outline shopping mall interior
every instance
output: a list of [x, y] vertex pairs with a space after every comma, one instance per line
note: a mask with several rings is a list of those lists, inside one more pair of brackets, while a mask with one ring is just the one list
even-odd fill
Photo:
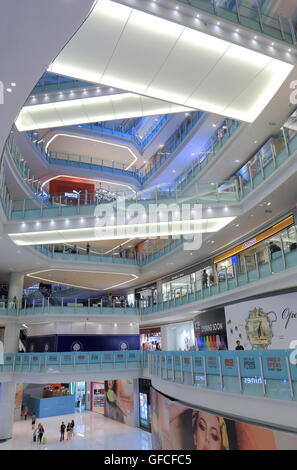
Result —
[[297, 0], [72, 0], [8, 1], [0, 7], [1, 68], [0, 86], [0, 450], [188, 450], [297, 450], [297, 129]]

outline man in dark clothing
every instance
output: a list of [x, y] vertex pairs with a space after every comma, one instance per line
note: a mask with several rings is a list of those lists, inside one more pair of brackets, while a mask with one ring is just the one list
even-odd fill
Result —
[[64, 436], [66, 427], [64, 423], [65, 422], [62, 422], [60, 428], [60, 441], [64, 440]]
[[244, 350], [244, 347], [241, 345], [239, 340], [237, 340], [236, 343], [237, 346], [236, 346], [235, 350]]

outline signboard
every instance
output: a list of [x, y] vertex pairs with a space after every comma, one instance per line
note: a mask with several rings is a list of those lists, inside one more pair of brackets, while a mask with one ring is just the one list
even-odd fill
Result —
[[287, 294], [272, 296], [235, 304], [225, 307], [225, 311], [228, 343], [229, 349], [235, 349], [238, 339], [245, 349], [263, 350], [272, 349], [289, 349], [292, 341], [297, 340], [297, 292]]

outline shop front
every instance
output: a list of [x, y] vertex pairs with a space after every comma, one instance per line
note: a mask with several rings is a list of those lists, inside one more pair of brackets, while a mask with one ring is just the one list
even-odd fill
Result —
[[227, 278], [233, 278], [238, 274], [242, 274], [248, 271], [256, 268], [261, 265], [269, 263], [270, 260], [281, 255], [281, 251], [289, 251], [297, 248], [296, 228], [294, 224], [294, 216], [291, 215], [264, 231], [243, 243], [234, 247], [214, 258], [215, 272], [215, 276], [219, 281], [223, 281]]
[[162, 349], [161, 334], [161, 328], [156, 327], [158, 328], [146, 328], [140, 329], [140, 346], [142, 350], [158, 350]]
[[211, 264], [211, 260], [207, 260], [206, 262], [198, 264], [179, 272], [173, 274], [167, 277], [162, 280], [162, 299], [164, 302], [181, 297], [188, 294], [201, 289], [203, 285], [205, 286], [212, 285], [215, 281], [213, 273], [213, 268]]
[[103, 415], [104, 415], [105, 395], [105, 389], [104, 382], [91, 382], [91, 396], [90, 411]]
[[195, 350], [195, 341], [193, 321], [188, 321], [190, 322], [177, 323], [166, 325], [162, 328], [162, 335], [163, 349], [171, 351], [186, 351]]
[[228, 350], [227, 336], [225, 314], [224, 308], [220, 308], [218, 309], [210, 310], [206, 312], [203, 312], [194, 318], [194, 329], [196, 346], [196, 350], [204, 351], [207, 350]]
[[135, 297], [136, 303], [139, 303], [140, 307], [144, 308], [149, 307], [157, 303], [157, 284], [155, 283], [150, 285], [144, 286], [135, 290]]

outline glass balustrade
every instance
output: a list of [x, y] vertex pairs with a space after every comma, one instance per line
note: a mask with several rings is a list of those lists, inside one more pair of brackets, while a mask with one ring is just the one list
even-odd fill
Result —
[[92, 247], [91, 245], [87, 248], [80, 246], [68, 244], [64, 245], [61, 244], [33, 246], [33, 248], [48, 257], [59, 260], [87, 262], [100, 263], [110, 263], [123, 264], [138, 265], [142, 266], [154, 261], [170, 252], [183, 245], [183, 237], [168, 242], [160, 249], [151, 248], [144, 252], [138, 252], [133, 248], [122, 248], [119, 252], [119, 248], [111, 249], [106, 251], [97, 247]]
[[[207, 282], [202, 284], [201, 280], [187, 285], [182, 291], [178, 289], [167, 295], [168, 300], [152, 304], [148, 307], [143, 307], [143, 302], [138, 302], [135, 308], [144, 316], [157, 312], [169, 310], [176, 307], [185, 306], [194, 302], [203, 301], [216, 297], [241, 287], [246, 287], [269, 277], [273, 278], [274, 275], [285, 271], [291, 268], [296, 268], [297, 264], [297, 226], [292, 226], [290, 230], [293, 230], [295, 234], [292, 239], [292, 234], [288, 237], [284, 231], [279, 235], [278, 248], [275, 252], [267, 243], [263, 249], [266, 253], [266, 257], [256, 253], [248, 259], [244, 259], [244, 263], [239, 267], [235, 264], [231, 271], [226, 267], [216, 272], [214, 265], [212, 275], [208, 276]], [[0, 301], [0, 315], [13, 315], [28, 314], [32, 308], [40, 307], [39, 313], [45, 312], [45, 307], [51, 308], [51, 300], [42, 300], [42, 305], [37, 305], [31, 302], [30, 306], [24, 303], [25, 300], [16, 304], [16, 300]], [[92, 299], [86, 299], [82, 302], [77, 299], [71, 298], [71, 305], [64, 301], [63, 297], [55, 298], [55, 306], [60, 309], [60, 313], [66, 312], [68, 308], [75, 309], [80, 308], [79, 313], [83, 313], [85, 308], [90, 306]], [[101, 303], [101, 307], [104, 311], [104, 307]]]
[[267, 400], [272, 399], [296, 401], [297, 393], [296, 350], [280, 350], [213, 351], [96, 351], [62, 352], [3, 354], [3, 361], [0, 365], [0, 374], [16, 374], [16, 379], [18, 373], [52, 373], [75, 372], [86, 373], [104, 371], [137, 370], [137, 374], [144, 374], [152, 378], [156, 378], [173, 383], [195, 387], [197, 391], [207, 389], [218, 392], [242, 395], [246, 397], [261, 397]]
[[205, 148], [200, 152], [198, 157], [192, 161], [191, 165], [187, 167], [185, 171], [175, 180], [175, 187], [180, 190], [185, 189], [192, 180], [216, 157], [218, 153], [224, 145], [227, 140], [232, 136], [241, 124], [239, 121], [229, 119], [225, 119], [221, 125], [213, 134], [205, 146]]
[[266, 35], [272, 38], [291, 44], [296, 44], [296, 33], [292, 21], [286, 18], [277, 15], [267, 14], [261, 10], [258, 4], [252, 5], [248, 0], [239, 0], [234, 2], [230, 2], [215, 0], [178, 0], [180, 3], [192, 6], [202, 12], [206, 12], [236, 24], [239, 24], [252, 30]]

